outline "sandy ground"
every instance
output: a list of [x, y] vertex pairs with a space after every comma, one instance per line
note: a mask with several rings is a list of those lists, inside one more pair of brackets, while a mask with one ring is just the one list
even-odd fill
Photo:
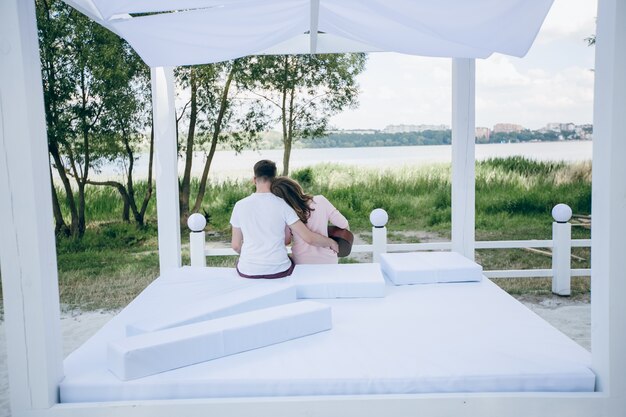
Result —
[[[526, 306], [588, 350], [590, 349], [590, 305], [583, 301], [574, 301], [556, 296], [548, 298], [532, 300], [521, 300]], [[63, 338], [63, 351], [66, 356], [78, 347], [114, 316], [116, 312], [107, 312], [98, 311], [94, 312], [77, 312], [63, 313], [61, 317], [61, 323]], [[7, 370], [6, 341], [4, 327], [4, 322], [0, 322], [0, 417], [10, 416]]]
[[[61, 326], [63, 338], [63, 350], [65, 357], [82, 344], [114, 316], [117, 312], [107, 312], [98, 311], [94, 312], [76, 312], [62, 313], [61, 318]], [[10, 416], [7, 367], [6, 344], [5, 329], [4, 322], [0, 322], [0, 417]]]

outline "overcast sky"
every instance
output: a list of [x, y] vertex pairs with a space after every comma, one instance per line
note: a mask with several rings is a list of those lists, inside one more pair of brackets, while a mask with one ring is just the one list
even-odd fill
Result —
[[[533, 46], [523, 59], [496, 54], [485, 60], [476, 60], [476, 125], [490, 127], [499, 122], [520, 124], [528, 128], [537, 129], [551, 122], [572, 122], [579, 124], [592, 123], [594, 47], [587, 47], [584, 39], [595, 32], [596, 0], [556, 0]], [[390, 124], [450, 124], [451, 112], [451, 59], [428, 58], [390, 53], [371, 53], [365, 70], [359, 77], [361, 91], [358, 109], [345, 111], [332, 119], [332, 126], [342, 129], [381, 129]]]

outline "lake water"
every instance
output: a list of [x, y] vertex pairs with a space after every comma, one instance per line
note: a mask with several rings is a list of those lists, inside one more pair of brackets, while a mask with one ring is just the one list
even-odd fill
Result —
[[[352, 148], [293, 149], [291, 159], [291, 169], [324, 163], [336, 163], [385, 169], [390, 168], [398, 168], [451, 162], [451, 145], [446, 145], [433, 146], [374, 147]], [[501, 144], [476, 144], [476, 159], [481, 160], [493, 157], [522, 156], [538, 160], [569, 161], [579, 161], [590, 160], [592, 156], [592, 141], [570, 141], [566, 142], [544, 142]], [[252, 177], [252, 168], [255, 162], [261, 159], [271, 159], [281, 166], [283, 151], [279, 149], [255, 151], [248, 150], [238, 154], [232, 151], [216, 151], [210, 172], [210, 178], [214, 180], [237, 179]], [[94, 178], [102, 179], [121, 178], [121, 170], [113, 164], [102, 168], [100, 173], [94, 174]], [[136, 178], [147, 178], [147, 155], [141, 155], [135, 166]], [[193, 173], [196, 177], [201, 175], [205, 159], [203, 154], [197, 152], [194, 156]], [[182, 160], [180, 160], [179, 169], [182, 175]]]

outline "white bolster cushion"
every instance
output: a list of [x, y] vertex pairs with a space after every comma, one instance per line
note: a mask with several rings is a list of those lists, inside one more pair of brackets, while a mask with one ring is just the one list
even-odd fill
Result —
[[331, 308], [324, 304], [308, 301], [303, 301], [244, 313], [125, 338], [108, 344], [107, 357], [107, 368], [121, 380], [134, 379], [266, 346], [328, 330], [332, 327]]
[[383, 272], [395, 285], [458, 282], [480, 281], [482, 277], [482, 267], [476, 263], [455, 252], [415, 252], [411, 253], [389, 253], [381, 254], [380, 259]]
[[297, 298], [302, 299], [358, 298], [373, 298], [385, 296], [385, 282], [379, 263], [364, 263], [360, 264], [297, 264], [288, 281], [295, 285], [297, 290]]
[[246, 312], [278, 305], [296, 302], [296, 288], [291, 284], [284, 282], [254, 282], [259, 285], [254, 285], [242, 288], [237, 288], [229, 292], [219, 293], [212, 297], [208, 297], [205, 302], [189, 305], [182, 305], [174, 311], [166, 311], [126, 325], [126, 335], [131, 336], [143, 333], [165, 329]]

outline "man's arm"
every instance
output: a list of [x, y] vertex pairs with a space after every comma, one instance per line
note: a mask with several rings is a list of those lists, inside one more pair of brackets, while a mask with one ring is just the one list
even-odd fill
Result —
[[298, 234], [306, 243], [313, 246], [322, 247], [328, 247], [337, 253], [339, 249], [337, 242], [332, 239], [311, 231], [306, 226], [303, 222], [299, 220], [289, 226], [293, 232]]
[[243, 242], [243, 235], [241, 229], [233, 226], [232, 228], [232, 232], [231, 245], [232, 249], [239, 254], [241, 253], [241, 249]]

